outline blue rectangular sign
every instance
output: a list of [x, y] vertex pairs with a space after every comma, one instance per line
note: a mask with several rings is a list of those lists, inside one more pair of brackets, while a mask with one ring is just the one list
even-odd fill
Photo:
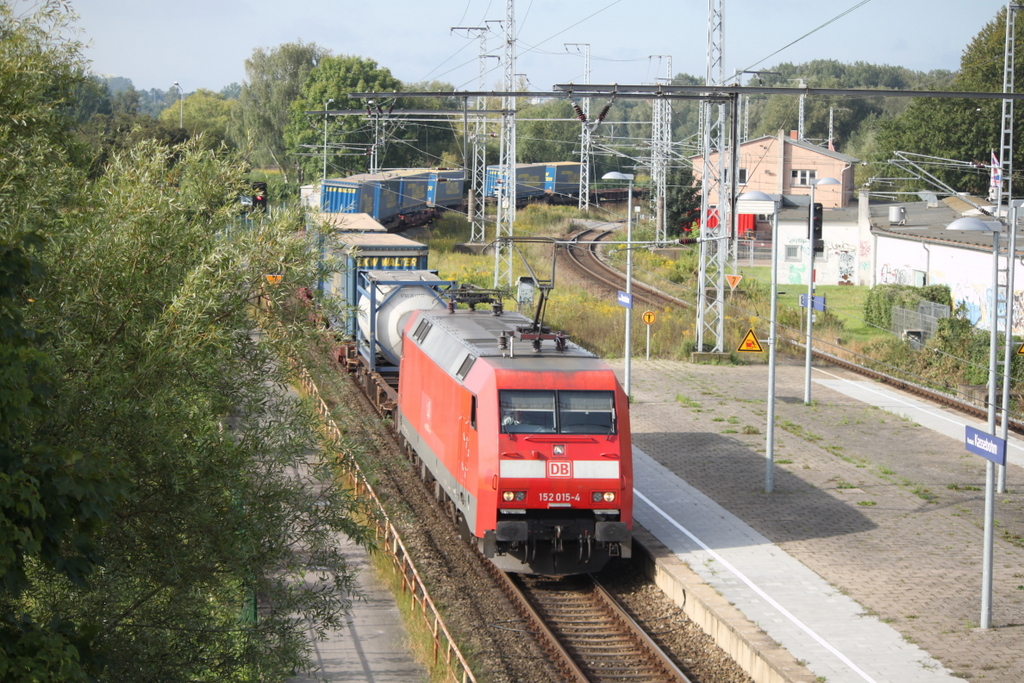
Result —
[[999, 465], [1005, 465], [1006, 459], [1006, 441], [970, 426], [966, 426], [965, 443], [966, 450], [981, 456]]
[[[815, 311], [825, 312], [826, 300], [824, 296], [819, 296], [815, 295], [812, 299], [812, 306]], [[799, 307], [807, 307], [807, 294], [799, 294]]]
[[620, 305], [626, 308], [633, 308], [632, 294], [627, 293], [622, 291], [618, 291], [618, 295], [617, 300]]

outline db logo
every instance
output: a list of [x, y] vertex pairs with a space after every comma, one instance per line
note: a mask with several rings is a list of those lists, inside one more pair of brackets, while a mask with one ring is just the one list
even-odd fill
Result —
[[557, 478], [557, 477], [568, 478], [572, 478], [572, 462], [568, 461], [548, 461], [547, 471], [548, 477]]

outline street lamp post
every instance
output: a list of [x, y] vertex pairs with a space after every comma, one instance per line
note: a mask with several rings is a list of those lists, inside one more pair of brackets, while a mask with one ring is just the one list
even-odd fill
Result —
[[[987, 222], [971, 217], [964, 217], [954, 221], [945, 229], [950, 230], [980, 232], [991, 232], [993, 239], [992, 255], [993, 260], [990, 296], [990, 344], [988, 378], [988, 399], [987, 428], [990, 435], [997, 438], [996, 429], [997, 349], [998, 331], [997, 327], [999, 235], [1002, 226], [998, 223]], [[992, 618], [993, 558], [995, 463], [986, 458], [986, 482], [984, 514], [983, 568], [980, 627], [984, 629], [991, 628]], [[1008, 311], [1007, 321], [1008, 333], [1010, 329], [1011, 319]], [[1011, 254], [1010, 267], [1013, 267]]]
[[325, 112], [324, 115], [324, 126], [323, 161], [323, 165], [322, 180], [326, 180], [327, 160], [327, 138], [328, 116], [327, 112], [329, 104], [334, 102], [333, 98], [327, 100], [324, 107]]
[[179, 91], [179, 128], [183, 128], [183, 94], [182, 89], [178, 82], [174, 82], [173, 84]]
[[632, 190], [634, 175], [614, 171], [602, 175], [603, 180], [628, 180], [627, 217], [626, 282], [626, 297], [628, 301], [626, 308], [625, 324], [624, 377], [624, 388], [628, 401], [631, 391], [631, 330], [632, 296]]
[[811, 405], [811, 370], [813, 321], [814, 317], [813, 297], [814, 287], [814, 263], [815, 243], [813, 231], [815, 195], [815, 189], [817, 185], [837, 185], [841, 184], [838, 180], [828, 177], [810, 181], [810, 202], [808, 216], [809, 264], [808, 273], [807, 316], [806, 332], [804, 405]]
[[749, 191], [737, 197], [736, 213], [750, 213], [761, 215], [772, 212], [772, 241], [770, 315], [768, 378], [765, 472], [765, 493], [773, 493], [775, 406], [777, 332], [777, 297], [778, 243], [778, 203], [762, 191]]

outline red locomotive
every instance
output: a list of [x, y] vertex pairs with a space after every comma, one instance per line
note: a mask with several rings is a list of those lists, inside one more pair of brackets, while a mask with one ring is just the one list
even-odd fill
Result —
[[[562, 333], [552, 334], [540, 323], [541, 304], [536, 320], [504, 311], [495, 294], [456, 286], [426, 269], [426, 246], [396, 235], [340, 235], [348, 267], [345, 273], [321, 284], [323, 291], [347, 303], [348, 319], [331, 322], [354, 339], [346, 351], [346, 363], [383, 414], [392, 418], [419, 470], [464, 536], [504, 571], [557, 575], [599, 571], [612, 556], [631, 556], [632, 520], [632, 466], [628, 401], [612, 370], [595, 356], [571, 342]], [[473, 310], [489, 302], [493, 310]]]
[[630, 557], [632, 520], [632, 463], [627, 399], [612, 370], [592, 354], [569, 342], [563, 335], [540, 332], [520, 314], [450, 308], [415, 311], [406, 324], [399, 374], [398, 428], [432, 478], [438, 498], [451, 508], [463, 534], [476, 543], [484, 555], [505, 571], [557, 575], [598, 571], [613, 556]]

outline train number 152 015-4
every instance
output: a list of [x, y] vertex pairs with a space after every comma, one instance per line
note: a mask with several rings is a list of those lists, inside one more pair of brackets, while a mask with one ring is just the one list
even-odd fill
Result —
[[580, 495], [571, 493], [558, 493], [542, 492], [538, 494], [540, 502], [580, 502]]

